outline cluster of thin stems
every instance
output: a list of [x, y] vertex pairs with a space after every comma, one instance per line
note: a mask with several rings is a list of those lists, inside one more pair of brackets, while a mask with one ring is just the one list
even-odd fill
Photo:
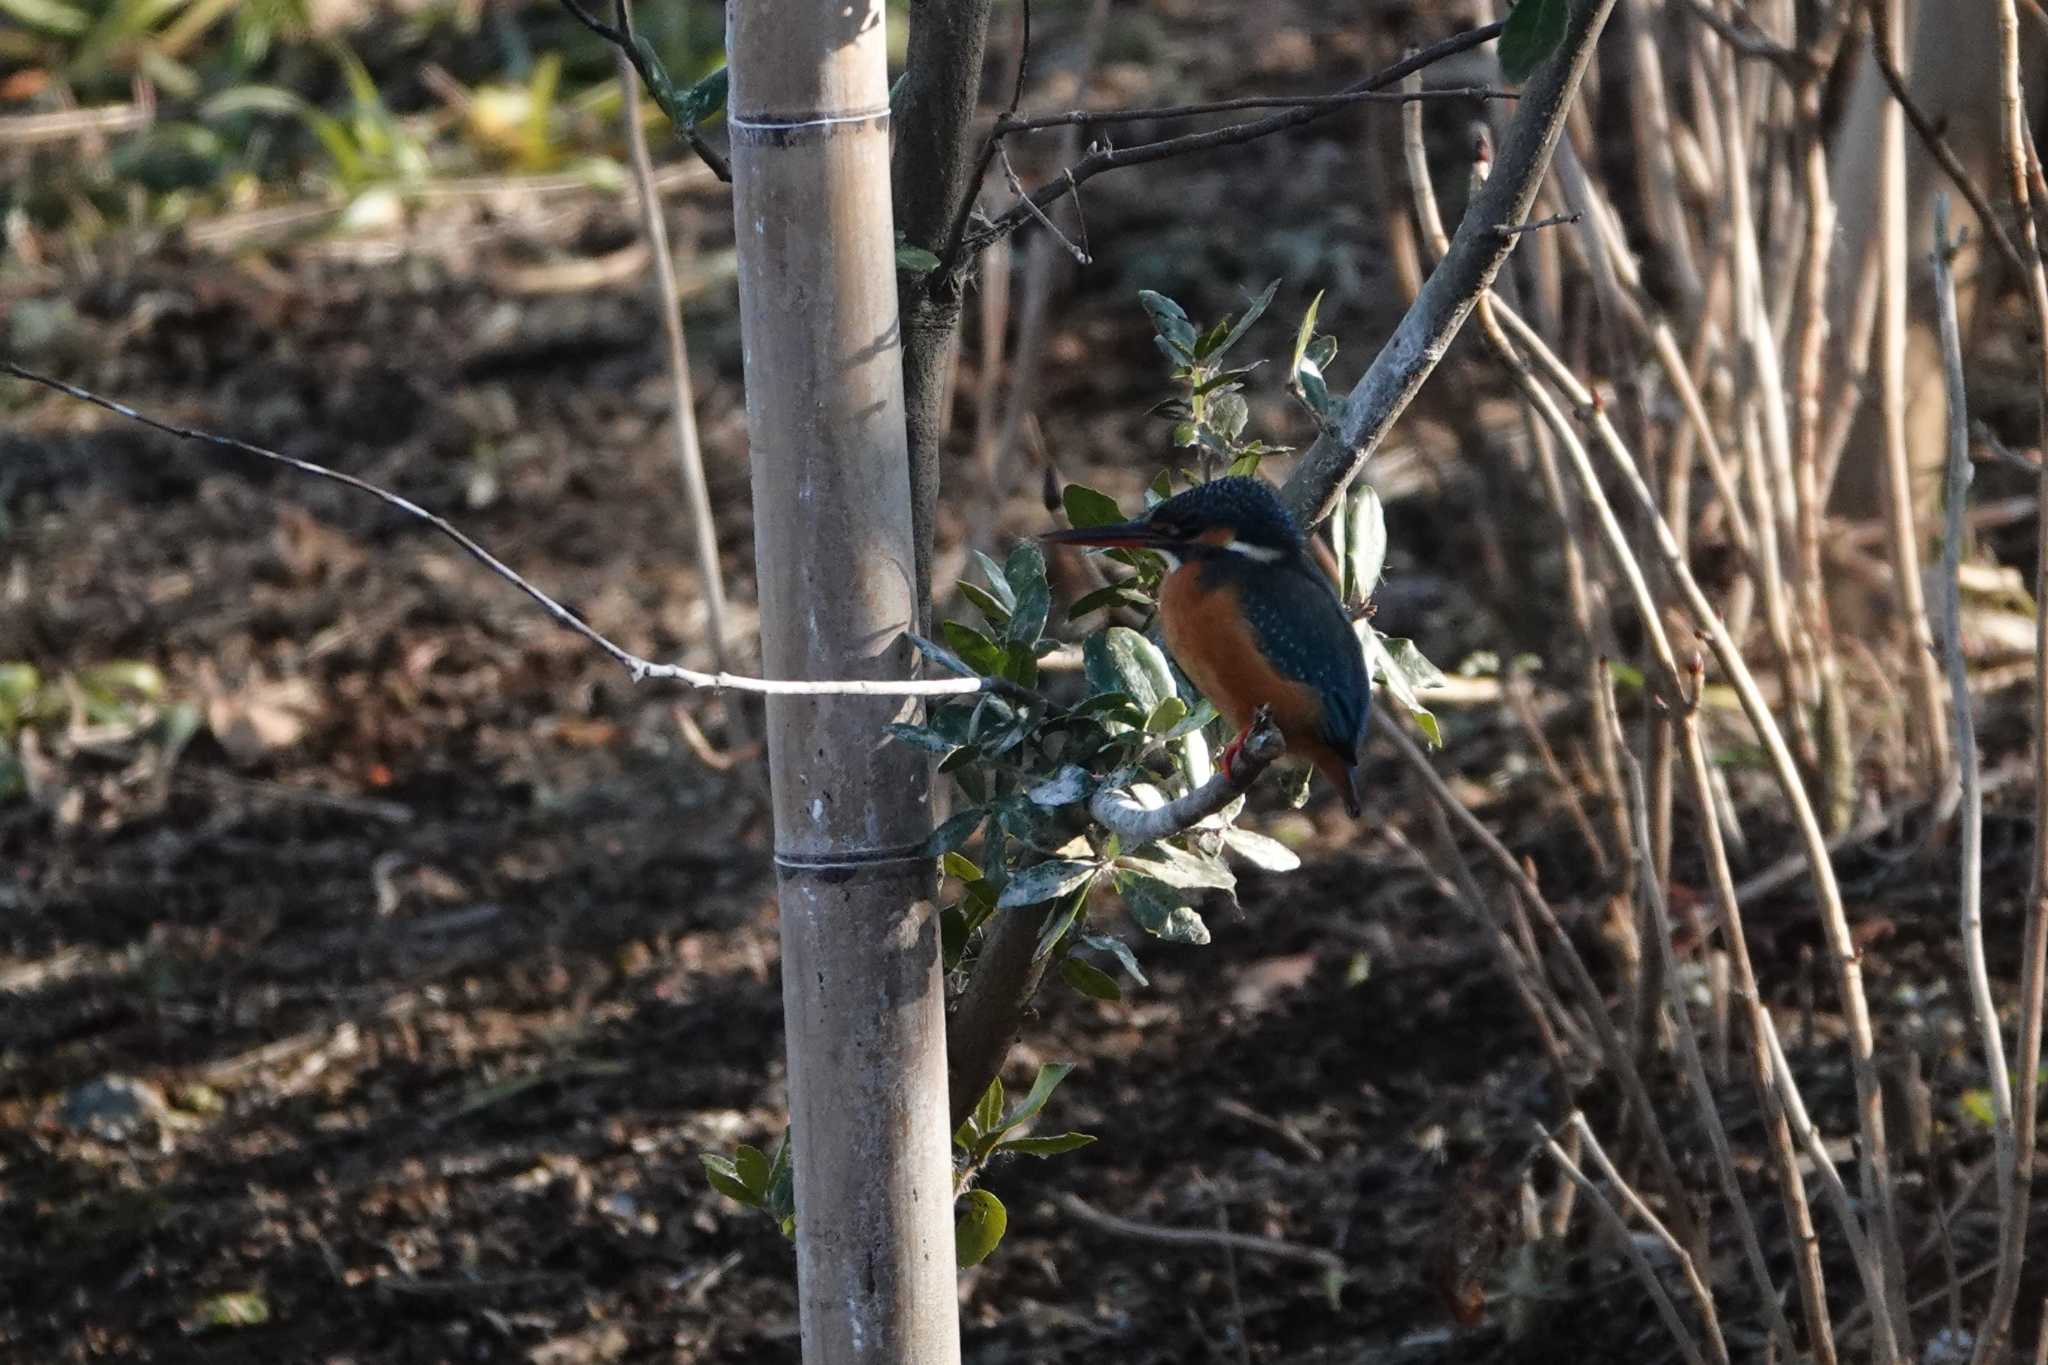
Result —
[[[1415, 744], [1396, 734], [1394, 745], [1443, 810], [1445, 885], [1482, 923], [1558, 1077], [1560, 1125], [1539, 1142], [1563, 1174], [1552, 1226], [1580, 1195], [1610, 1229], [1688, 1362], [1732, 1358], [1698, 1215], [1734, 1233], [1751, 1303], [1782, 1353], [1832, 1363], [1857, 1335], [1880, 1362], [1916, 1360], [1906, 1225], [1859, 948], [1829, 853], [1853, 811], [1850, 680], [1824, 591], [1826, 509], [1868, 378], [1874, 377], [1893, 597], [1893, 667], [1919, 784], [1961, 784], [1959, 941], [1992, 1112], [2000, 1241], [1989, 1302], [1967, 1336], [1980, 1363], [2007, 1350], [2025, 1246], [2041, 1016], [2042, 874], [2030, 902], [2013, 1085], [1986, 964], [1981, 921], [1981, 782], [1959, 620], [1969, 449], [1946, 222], [1933, 261], [1951, 418], [1940, 600], [1925, 601], [1905, 428], [1907, 297], [1907, 241], [1903, 89], [1880, 120], [1880, 215], [1868, 252], [1840, 262], [1819, 94], [1865, 6], [1623, 2], [1634, 136], [1636, 208], [1656, 230], [1649, 261], [1638, 262], [1584, 140], [1566, 134], [1543, 207], [1578, 216], [1572, 227], [1535, 235], [1523, 290], [1485, 289], [1473, 303], [1479, 334], [1524, 405], [1529, 481], [1553, 512], [1580, 667], [1572, 675], [1592, 714], [1589, 770], [1617, 819], [1575, 821], [1603, 867], [1624, 868], [1610, 913], [1626, 981], [1611, 1005], [1526, 866], [1458, 802]], [[1700, 710], [1708, 666], [1733, 695], [1803, 852], [1855, 1088], [1853, 1189], [1806, 1104], [1756, 976], [1729, 850], [1742, 834]], [[1668, 897], [1675, 809], [1690, 803], [1709, 886], [1710, 1036], [1703, 1047]], [[2019, 222], [2044, 398], [2048, 398], [2048, 293], [2029, 205], [2012, 2], [2001, 0], [2008, 221]], [[1741, 1184], [1724, 1113], [1731, 1036], [1740, 1048], [1783, 1217], [1782, 1245], [1769, 1247]], [[1648, 1195], [1612, 1164], [1575, 1106], [1575, 1045], [1618, 1080]], [[1687, 1187], [1649, 1067], [1668, 1052], [1683, 1085], [1719, 1201], [1703, 1205]], [[1422, 104], [1401, 106], [1410, 213], [1427, 257], [1452, 257], [1424, 150]], [[1564, 286], [1575, 279], [1592, 299], [1616, 387], [1599, 386], [1566, 358]], [[1612, 684], [1613, 617], [1632, 617], [1643, 643], [1647, 703], [1636, 735], [1625, 732]], [[1703, 585], [1691, 555], [1700, 526], [1715, 527], [1734, 555], [1733, 585]], [[1831, 1315], [1826, 1237], [1845, 1250], [1864, 1306], [1840, 1323]], [[1506, 881], [1506, 897], [1482, 895], [1451, 822]], [[1829, 272], [1846, 269], [1858, 307], [1831, 336]], [[1666, 1252], [1660, 1269], [1626, 1230], [1632, 1216]], [[1473, 163], [1475, 204], [1492, 164], [1483, 131]], [[1797, 1333], [1772, 1266], [1790, 1262]], [[1882, 58], [1896, 24], [1874, 25]]]

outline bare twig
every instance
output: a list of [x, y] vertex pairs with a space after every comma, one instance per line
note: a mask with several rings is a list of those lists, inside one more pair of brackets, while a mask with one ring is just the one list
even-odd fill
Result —
[[1870, 0], [1872, 39], [1869, 50], [1879, 74], [1905, 118], [1930, 155], [1976, 214], [1979, 224], [2016, 277], [2024, 277], [2025, 269], [2020, 252], [1981, 189], [1975, 185], [1952, 147], [1911, 96], [1896, 60], [1890, 0]]
[[153, 99], [123, 104], [0, 117], [0, 147], [21, 148], [46, 143], [134, 131], [152, 125], [156, 110]]
[[1598, 1039], [1602, 1062], [1613, 1072], [1648, 1142], [1652, 1164], [1686, 1241], [1692, 1241], [1692, 1220], [1684, 1212], [1684, 1188], [1642, 1073], [1615, 1024], [1604, 997], [1581, 956], [1532, 876], [1491, 830], [1462, 803], [1417, 744], [1398, 726], [1389, 724], [1381, 731], [1450, 819], [1478, 842], [1542, 926], [1564, 965], [1574, 993], [1580, 998]]
[[[1719, 1322], [1712, 1293], [1702, 1277], [1692, 1254], [1677, 1241], [1663, 1221], [1659, 1219], [1634, 1188], [1625, 1181], [1607, 1154], [1581, 1112], [1574, 1112], [1570, 1120], [1578, 1129], [1587, 1154], [1612, 1186], [1620, 1193], [1632, 1212], [1649, 1228], [1680, 1266], [1708, 1334], [1708, 1343], [1716, 1359], [1725, 1365], [1730, 1356]], [[1770, 1285], [1767, 1278], [1764, 1282], [1767, 1291]]]
[[251, 455], [362, 492], [407, 515], [423, 521], [539, 605], [562, 626], [579, 635], [626, 669], [635, 682], [652, 679], [677, 681], [692, 687], [782, 696], [885, 696], [928, 697], [992, 692], [1022, 700], [1044, 701], [1034, 692], [1001, 679], [968, 677], [922, 680], [780, 680], [745, 677], [721, 671], [709, 672], [656, 663], [625, 649], [514, 570], [454, 524], [406, 498], [359, 477], [233, 438], [165, 422], [92, 392], [0, 359], [0, 372], [49, 388], [169, 435]]
[[1023, 196], [1023, 188], [1011, 162], [1006, 148], [998, 142], [997, 155], [1002, 165], [1006, 182], [1015, 194], [1019, 194], [1021, 203], [1073, 258], [1078, 265], [1085, 266], [1091, 263], [1091, 258], [1084, 249], [1067, 238], [1045, 213], [1028, 198]]
[[1685, 0], [1686, 8], [1725, 42], [1734, 52], [1745, 58], [1769, 62], [1795, 81], [1807, 78], [1812, 73], [1815, 63], [1812, 57], [1801, 49], [1778, 43], [1747, 22], [1738, 24], [1721, 15], [1707, 0]]
[[[1689, 1365], [1706, 1365], [1698, 1341], [1684, 1323], [1667, 1291], [1630, 1231], [1626, 1221], [1601, 1189], [1539, 1123], [1535, 1130], [1544, 1148], [1579, 1188], [1614, 1233], [1615, 1239], [1650, 1296], [1668, 1331]], [[1589, 1131], [1576, 1113], [1571, 1126], [1579, 1130], [1582, 1137]], [[1639, 1208], [1645, 1207], [1633, 1191], [1626, 1191], [1633, 1205]], [[1725, 1361], [1725, 1350], [1719, 1358]]]
[[[1106, 171], [1249, 142], [1322, 118], [1346, 105], [1321, 104], [1287, 109], [1265, 118], [1124, 148], [1098, 147], [1058, 177], [1047, 182], [970, 236], [964, 215], [958, 226], [953, 244], [943, 257], [942, 269], [953, 269], [988, 243], [1013, 232], [1034, 218], [1025, 201], [1041, 211], [1078, 189], [1079, 185]], [[1339, 94], [1349, 95], [1382, 90], [1398, 82], [1405, 75], [1478, 46], [1498, 36], [1503, 24], [1494, 23], [1448, 38], [1346, 88]], [[984, 157], [984, 170], [992, 157]]]
[[[2001, 1240], [1999, 1289], [2009, 1281], [2013, 1287], [1995, 1300], [1978, 1343], [1977, 1362], [1993, 1359], [2008, 1337], [2017, 1288], [2017, 1272], [2024, 1256], [2036, 1148], [2044, 984], [2048, 970], [2048, 515], [2037, 515], [2034, 734], [2035, 819], [2032, 873], [2022, 951], [2015, 1113], [2017, 1158], [2009, 1217]], [[2001, 134], [2009, 195], [2017, 212], [2027, 269], [2023, 275], [2033, 320], [2032, 351], [2038, 377], [2044, 449], [2048, 447], [2048, 268], [2043, 263], [2028, 174], [2026, 111], [2021, 84], [2018, 21], [2013, 0], [1999, 0]], [[2048, 464], [2043, 465], [2037, 485], [2042, 506], [2048, 506]]]
[[1544, 218], [1515, 225], [1503, 225], [1496, 228], [1497, 232], [1504, 236], [1511, 237], [1519, 234], [1566, 225], [1574, 225], [1580, 223], [1584, 217], [1582, 210], [1558, 213]]
[[[1948, 401], [1948, 445], [1942, 588], [1945, 602], [1935, 626], [1950, 687], [1958, 779], [1962, 789], [1960, 859], [1959, 932], [1990, 1096], [1997, 1163], [1997, 1185], [2001, 1249], [2023, 1245], [2024, 1234], [2012, 1226], [2019, 1211], [2013, 1195], [2018, 1161], [2011, 1090], [2002, 1032], [1988, 976], [1982, 921], [1982, 844], [1983, 796], [1961, 627], [1961, 564], [1968, 490], [1974, 471], [1969, 458], [1968, 418], [1949, 231], [1947, 196], [1936, 194], [1932, 259], [1938, 328]], [[2002, 1338], [2017, 1294], [2020, 1259], [2001, 1254], [1990, 1306], [1978, 1340]]]
[[1201, 786], [1160, 806], [1148, 807], [1127, 791], [1106, 788], [1092, 797], [1089, 808], [1093, 819], [1119, 837], [1125, 848], [1147, 843], [1184, 831], [1242, 796], [1273, 762], [1285, 753], [1285, 743], [1277, 726], [1262, 708], [1241, 745], [1231, 756], [1231, 761]]
[[1343, 1258], [1333, 1252], [1274, 1239], [1213, 1229], [1165, 1227], [1109, 1214], [1068, 1192], [1055, 1196], [1060, 1208], [1071, 1216], [1103, 1232], [1164, 1245], [1208, 1249], [1226, 1247], [1249, 1254], [1310, 1264], [1329, 1274], [1341, 1276], [1347, 1271]]
[[[1917, 731], [1916, 752], [1927, 780], [1934, 785], [1946, 776], [1949, 754], [1938, 664], [1928, 632], [1907, 425], [1906, 337], [1908, 280], [1905, 163], [1902, 108], [1895, 101], [1885, 107], [1880, 122], [1878, 197], [1879, 249], [1878, 387], [1888, 539], [1898, 605], [1897, 630]], [[1873, 0], [1880, 6], [1898, 6], [1903, 0]]]
[[[1526, 221], [1600, 32], [1615, 0], [1576, 0], [1562, 46], [1527, 83], [1504, 142], [1498, 167], [1467, 209], [1446, 254], [1364, 376], [1352, 388], [1333, 430], [1324, 431], [1299, 461], [1285, 486], [1285, 497], [1304, 525], [1320, 522], [1411, 401], [1519, 240], [1498, 230]], [[1420, 66], [1398, 64], [1383, 83], [1390, 83]]]
[[[623, 46], [616, 53], [629, 155], [638, 196], [644, 236], [653, 259], [653, 283], [665, 341], [664, 357], [669, 379], [676, 454], [692, 525], [699, 575], [703, 585], [713, 661], [718, 672], [728, 672], [728, 639], [727, 604], [719, 558], [717, 530], [708, 490], [697, 429], [687, 347], [673, 258], [660, 200], [655, 187], [652, 161], [640, 115], [636, 69]], [[723, 702], [727, 733], [737, 745], [745, 746], [749, 731], [738, 705]], [[620, 14], [630, 23], [630, 0], [619, 0]]]
[[[1654, 866], [1648, 798], [1641, 768], [1623, 741], [1618, 748], [1628, 773], [1635, 854], [1640, 865], [1637, 884], [1649, 913], [1649, 930], [1662, 964], [1661, 978], [1683, 1065], [1713, 1157], [1716, 1175], [1741, 1239], [1745, 1262], [1780, 1344], [1789, 1352], [1794, 1340], [1791, 1326], [1779, 1301], [1748, 1201], [1740, 1186], [1725, 1125], [1708, 1078], [1672, 944], [1673, 930], [1665, 893]], [[1657, 1230], [1684, 1267], [1717, 1355], [1725, 1361], [1728, 1356], [1710, 1293], [1691, 1258], [1645, 1208], [1638, 1213]], [[1596, 1162], [1607, 1169], [1606, 1157], [1589, 1128], [1584, 1135]]]
[[1486, 87], [1439, 87], [1425, 90], [1388, 91], [1377, 89], [1351, 90], [1328, 94], [1299, 96], [1257, 96], [1148, 108], [1094, 110], [1080, 109], [1036, 115], [1005, 114], [998, 116], [992, 134], [999, 138], [1011, 134], [1072, 125], [1165, 121], [1216, 113], [1271, 108], [1333, 108], [1366, 103], [1403, 103], [1423, 101], [1467, 101], [1516, 100], [1518, 92]]

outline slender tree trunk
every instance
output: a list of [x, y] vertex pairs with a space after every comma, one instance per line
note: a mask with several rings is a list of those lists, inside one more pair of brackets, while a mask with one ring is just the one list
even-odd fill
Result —
[[[894, 265], [883, 3], [869, 0], [850, 8], [823, 0], [745, 0], [728, 7], [734, 194], [765, 671], [776, 678], [904, 678], [916, 665], [904, 636], [918, 612]], [[777, 851], [804, 1358], [812, 1365], [949, 1365], [959, 1359], [941, 974], [929, 859], [919, 853], [929, 828], [927, 762], [912, 749], [876, 742], [901, 707], [883, 699], [771, 698], [768, 731]]]
[[[899, 119], [892, 165], [896, 223], [907, 243], [943, 256], [960, 205], [975, 189], [969, 182], [968, 140], [981, 84], [986, 38], [994, 0], [912, 0], [905, 82], [897, 97]], [[959, 324], [963, 301], [958, 279], [904, 272], [899, 278], [908, 447], [920, 630], [928, 624], [933, 533], [943, 439], [946, 356]]]

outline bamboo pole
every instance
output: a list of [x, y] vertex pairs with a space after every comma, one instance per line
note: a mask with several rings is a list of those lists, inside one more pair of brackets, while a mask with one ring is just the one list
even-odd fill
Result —
[[[751, 0], [727, 8], [734, 198], [765, 669], [783, 677], [903, 678], [915, 667], [904, 633], [916, 620], [916, 581], [893, 243], [883, 5], [877, 0], [848, 7], [819, 0]], [[804, 1359], [811, 1365], [946, 1365], [959, 1360], [942, 993], [930, 860], [919, 851], [929, 829], [927, 760], [906, 746], [878, 743], [884, 723], [904, 716], [903, 703], [859, 697], [773, 698], [767, 703], [797, 1212], [797, 1263]]]

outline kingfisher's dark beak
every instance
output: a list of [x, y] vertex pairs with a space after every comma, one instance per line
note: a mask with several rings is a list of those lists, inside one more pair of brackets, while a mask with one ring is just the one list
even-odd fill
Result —
[[1168, 547], [1176, 543], [1143, 520], [1086, 528], [1057, 531], [1042, 534], [1040, 539], [1046, 542], [1098, 548], [1129, 548], [1150, 549]]

